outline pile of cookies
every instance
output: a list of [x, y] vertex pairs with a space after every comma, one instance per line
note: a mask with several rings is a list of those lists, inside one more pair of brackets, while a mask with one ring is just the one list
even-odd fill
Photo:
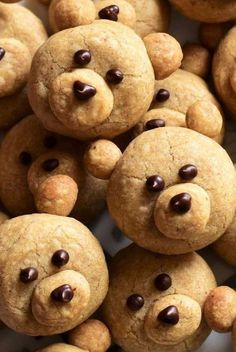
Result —
[[[51, 36], [34, 13], [12, 0], [0, 1], [0, 128], [5, 132], [0, 147], [0, 199], [2, 206], [0, 217], [0, 318], [3, 324], [17, 332], [32, 336], [47, 336], [63, 334], [65, 341], [42, 348], [36, 352], [184, 352], [197, 350], [212, 331], [224, 332], [233, 331], [233, 344], [236, 352], [236, 292], [228, 286], [218, 286], [212, 270], [201, 256], [194, 251], [210, 246], [219, 256], [236, 267], [236, 174], [234, 165], [224, 148], [225, 118], [236, 119], [236, 53], [235, 0], [152, 0], [41, 0], [47, 8]], [[88, 228], [102, 213], [106, 204], [110, 215], [119, 229], [134, 242], [107, 261], [101, 245]], [[171, 6], [189, 18], [199, 21], [199, 43], [188, 43], [182, 47], [174, 37], [168, 34]]]

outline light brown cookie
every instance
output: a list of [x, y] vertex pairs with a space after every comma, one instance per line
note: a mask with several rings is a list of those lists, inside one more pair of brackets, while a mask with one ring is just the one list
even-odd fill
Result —
[[189, 0], [170, 0], [171, 4], [172, 4], [182, 13], [186, 16], [192, 19], [203, 22], [212, 23], [224, 22], [232, 20], [236, 18], [235, 12], [236, 10], [236, 4], [234, 0], [199, 0], [195, 1]]
[[210, 332], [206, 325], [203, 315], [203, 306], [208, 294], [216, 285], [214, 276], [207, 264], [200, 256], [194, 253], [177, 256], [169, 256], [157, 255], [140, 248], [135, 245], [131, 245], [117, 254], [112, 261], [110, 271], [110, 282], [108, 294], [103, 305], [103, 316], [105, 321], [110, 329], [114, 341], [127, 352], [168, 352], [175, 351], [180, 352], [193, 351], [198, 348]]
[[210, 53], [207, 49], [200, 45], [195, 43], [187, 43], [183, 48], [183, 57], [182, 64], [181, 68], [189, 72], [191, 72], [203, 78], [207, 78], [209, 74], [211, 67], [211, 57]]
[[33, 115], [25, 118], [11, 129], [4, 138], [0, 150], [0, 197], [7, 210], [13, 215], [20, 215], [37, 211], [51, 213], [61, 215], [66, 215], [70, 214], [80, 220], [87, 223], [96, 217], [105, 205], [106, 182], [95, 178], [87, 173], [83, 165], [83, 157], [86, 146], [76, 141], [49, 132], [45, 130], [38, 119]]
[[40, 349], [35, 352], [85, 352], [85, 351], [80, 349], [75, 346], [69, 345], [62, 343], [57, 343], [41, 349]]
[[5, 4], [0, 2], [0, 19], [1, 23], [0, 30], [0, 74], [1, 78], [0, 83], [0, 128], [6, 128], [12, 125], [31, 111], [28, 101], [26, 91], [26, 85], [31, 64], [32, 58], [39, 46], [48, 38], [44, 27], [41, 21], [29, 10], [17, 4]]
[[166, 126], [170, 126], [187, 127], [201, 133], [206, 135], [220, 143], [222, 143], [224, 135], [224, 126], [222, 109], [216, 99], [210, 91], [206, 82], [194, 74], [183, 70], [178, 70], [165, 80], [156, 81], [155, 92], [150, 109], [143, 117], [134, 129], [135, 136], [146, 130]]
[[143, 114], [147, 111], [152, 99], [154, 87], [154, 73], [143, 42], [132, 30], [122, 24], [110, 21], [100, 20], [90, 25], [78, 27], [60, 32], [53, 36], [42, 46], [34, 57], [29, 82], [29, 96], [32, 107], [47, 129], [65, 135], [84, 140], [102, 137], [110, 139], [126, 131], [135, 125]]
[[0, 228], [0, 243], [1, 255], [0, 276], [1, 280], [0, 287], [1, 296], [0, 313], [2, 321], [14, 330], [30, 335], [50, 335], [65, 332], [84, 322], [101, 304], [107, 292], [108, 276], [105, 260], [102, 249], [96, 239], [86, 227], [74, 219], [45, 214], [34, 214], [14, 218], [5, 222]]

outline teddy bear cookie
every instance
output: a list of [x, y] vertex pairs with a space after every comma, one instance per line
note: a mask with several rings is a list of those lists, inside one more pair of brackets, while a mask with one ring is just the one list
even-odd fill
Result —
[[34, 214], [18, 217], [4, 222], [0, 229], [1, 266], [0, 271], [1, 282], [0, 287], [1, 296], [0, 311], [1, 319], [4, 323], [15, 331], [35, 336], [41, 336], [57, 334], [70, 330], [87, 320], [99, 307], [106, 295], [108, 284], [108, 274], [104, 254], [97, 240], [86, 227], [76, 220], [71, 218], [46, 214]]
[[1, 78], [0, 85], [0, 128], [6, 128], [13, 124], [31, 111], [28, 101], [26, 90], [26, 85], [31, 65], [32, 58], [38, 48], [47, 38], [46, 32], [42, 23], [31, 11], [17, 4], [5, 4], [0, 1], [0, 16], [1, 20], [0, 37], [0, 74]]
[[144, 132], [132, 141], [120, 158], [115, 152], [117, 148], [115, 145], [109, 147], [111, 158], [107, 163], [103, 150], [107, 148], [107, 141], [99, 141], [92, 143], [85, 155], [85, 164], [90, 173], [104, 179], [110, 177], [107, 195], [107, 201], [110, 214], [121, 231], [140, 246], [152, 251], [167, 254], [178, 254], [185, 253], [205, 247], [223, 235], [233, 219], [236, 205], [235, 170], [232, 162], [225, 150], [217, 143], [208, 137], [189, 129], [178, 127], [163, 127]]
[[174, 5], [181, 13], [190, 18], [198, 21], [210, 23], [226, 22], [227, 21], [233, 20], [236, 18], [235, 14], [236, 8], [236, 4], [234, 0], [200, 0], [196, 1], [188, 0], [170, 0], [170, 3]]
[[220, 143], [222, 143], [224, 135], [224, 125], [222, 111], [220, 105], [209, 89], [206, 82], [204, 80], [192, 73], [179, 69], [167, 78], [163, 80], [156, 81], [155, 90], [152, 103], [149, 110], [142, 118], [133, 131], [136, 136], [146, 130], [166, 126], [170, 126], [187, 127], [205, 135], [215, 140]]
[[39, 120], [33, 114], [23, 119], [10, 130], [4, 138], [0, 150], [0, 197], [6, 209], [13, 215], [20, 215], [30, 213], [37, 211], [66, 216], [70, 214], [76, 218], [86, 223], [94, 219], [105, 206], [106, 185], [107, 181], [102, 181], [88, 174], [83, 165], [83, 157], [86, 146], [74, 140], [54, 134], [45, 130]]
[[226, 35], [218, 47], [213, 59], [213, 76], [216, 89], [220, 97], [232, 118], [236, 119], [236, 69], [235, 62], [236, 52], [235, 47], [236, 40], [235, 42], [236, 27], [233, 27]]
[[33, 60], [31, 72], [29, 79], [29, 98], [33, 109], [46, 128], [51, 131], [83, 140], [92, 139], [99, 137], [112, 138], [128, 130], [135, 125], [148, 108], [152, 99], [154, 88], [154, 76], [153, 69], [142, 40], [128, 27], [112, 21], [101, 20], [88, 25], [82, 26], [59, 32], [50, 38], [37, 52]]
[[142, 37], [143, 37], [153, 32], [167, 32], [169, 25], [169, 6], [165, 0], [149, 0], [144, 6], [144, 2], [139, 0], [118, 0], [114, 1], [110, 0], [51, 0], [49, 8], [49, 22], [51, 29], [55, 32], [65, 29], [87, 24], [91, 24], [96, 19], [103, 19], [122, 23], [132, 28]]
[[126, 352], [167, 352], [176, 351], [180, 352], [193, 351], [198, 348], [208, 335], [210, 331], [206, 325], [203, 313], [203, 305], [209, 293], [216, 285], [214, 275], [204, 260], [197, 254], [193, 253], [176, 256], [167, 256], [155, 254], [133, 245], [131, 245], [117, 254], [113, 259], [110, 269], [110, 283], [108, 293], [102, 308], [103, 316], [105, 322], [109, 328], [115, 342]]

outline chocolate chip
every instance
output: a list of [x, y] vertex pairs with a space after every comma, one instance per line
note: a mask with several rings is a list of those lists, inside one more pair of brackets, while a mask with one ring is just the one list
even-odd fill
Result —
[[173, 211], [174, 211], [177, 213], [181, 214], [185, 213], [189, 211], [191, 207], [191, 202], [192, 198], [190, 194], [186, 193], [182, 193], [173, 197], [170, 201], [170, 205]]
[[45, 136], [44, 142], [44, 146], [49, 149], [54, 148], [56, 146], [57, 142], [57, 138], [54, 136], [47, 136], [46, 138]]
[[132, 294], [134, 295], [129, 296], [127, 300], [127, 305], [130, 310], [135, 311], [136, 311], [142, 308], [144, 304], [144, 298], [140, 295], [136, 294]]
[[4, 48], [0, 47], [0, 60], [2, 60], [5, 55], [5, 53], [6, 53]]
[[110, 5], [112, 6], [108, 6], [99, 11], [99, 16], [101, 19], [105, 19], [113, 21], [118, 21], [119, 7], [116, 5]]
[[170, 276], [167, 274], [163, 273], [159, 275], [158, 275], [155, 280], [155, 287], [160, 291], [164, 291], [168, 290], [171, 286], [172, 284], [172, 280]]
[[147, 187], [149, 191], [155, 192], [159, 192], [163, 190], [165, 186], [165, 183], [162, 177], [158, 175], [154, 175], [149, 177], [148, 177], [146, 181], [146, 187]]
[[113, 84], [117, 84], [121, 83], [124, 77], [123, 73], [118, 69], [112, 69], [108, 71], [106, 75], [106, 79], [109, 83]]
[[190, 180], [196, 177], [198, 173], [197, 167], [193, 165], [189, 164], [188, 164], [184, 166], [179, 170], [179, 175], [182, 179], [186, 180]]
[[48, 172], [50, 172], [56, 169], [59, 165], [59, 163], [58, 159], [47, 159], [49, 160], [45, 160], [42, 165], [43, 169]]
[[53, 264], [59, 268], [67, 264], [69, 260], [69, 256], [68, 252], [62, 249], [57, 251], [53, 254], [52, 259], [53, 260], [51, 260]]
[[20, 278], [21, 282], [25, 283], [29, 283], [33, 281], [37, 280], [38, 276], [38, 271], [37, 269], [32, 267], [27, 267], [29, 268], [22, 269], [20, 272]]
[[165, 125], [166, 125], [164, 120], [162, 119], [154, 119], [147, 121], [146, 126], [145, 124], [146, 130], [150, 130], [158, 128], [165, 127]]
[[157, 93], [156, 98], [157, 102], [164, 102], [169, 99], [170, 95], [169, 91], [165, 89], [160, 89]]
[[74, 55], [74, 59], [75, 63], [79, 64], [80, 65], [87, 65], [91, 60], [91, 52], [88, 50], [81, 50], [77, 51]]
[[22, 164], [26, 166], [30, 165], [32, 163], [32, 159], [31, 155], [27, 152], [24, 151], [20, 153], [19, 158], [19, 159], [21, 163]]
[[51, 292], [51, 297], [54, 301], [62, 303], [69, 303], [73, 298], [74, 294], [73, 290], [70, 285], [66, 284], [57, 288]]
[[179, 320], [179, 312], [177, 308], [178, 307], [171, 305], [173, 306], [170, 306], [161, 311], [158, 316], [158, 320], [165, 324], [174, 325], [178, 324]]
[[96, 95], [97, 91], [95, 87], [92, 86], [79, 81], [76, 81], [74, 84], [74, 93], [78, 100], [80, 100], [84, 101], [89, 99]]

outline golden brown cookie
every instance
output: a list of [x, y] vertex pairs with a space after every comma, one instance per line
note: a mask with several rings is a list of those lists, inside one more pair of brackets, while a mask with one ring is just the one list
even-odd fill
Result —
[[111, 21], [99, 20], [90, 25], [78, 27], [60, 32], [53, 36], [42, 46], [34, 57], [29, 82], [29, 96], [33, 109], [44, 125], [46, 129], [65, 135], [84, 140], [102, 137], [110, 139], [126, 131], [135, 125], [143, 114], [147, 111], [152, 99], [154, 88], [154, 73], [143, 42], [131, 29], [119, 23]]
[[78, 348], [75, 346], [69, 345], [62, 343], [57, 343], [41, 349], [40, 349], [35, 352], [88, 352], [83, 350], [82, 350]]
[[46, 214], [34, 214], [14, 218], [5, 222], [0, 228], [0, 243], [1, 255], [0, 276], [1, 280], [0, 287], [1, 296], [0, 313], [2, 321], [14, 330], [30, 335], [50, 335], [65, 332], [84, 322], [101, 304], [107, 292], [108, 280], [108, 275], [105, 260], [102, 249], [96, 239], [86, 227], [74, 219]]
[[210, 53], [207, 49], [200, 45], [195, 43], [187, 43], [183, 48], [183, 52], [182, 69], [187, 70], [185, 71], [191, 72], [203, 78], [207, 78], [211, 68], [211, 57]]
[[86, 223], [94, 219], [103, 208], [105, 204], [106, 182], [95, 178], [87, 173], [83, 165], [83, 157], [86, 146], [78, 142], [71, 139], [59, 136], [45, 130], [38, 119], [33, 115], [25, 118], [11, 129], [4, 138], [0, 150], [0, 197], [7, 210], [13, 215], [20, 215], [37, 211], [61, 215], [66, 215], [70, 214]]
[[208, 294], [216, 285], [214, 276], [207, 264], [199, 255], [193, 253], [177, 256], [169, 256], [157, 255], [140, 248], [135, 245], [131, 245], [117, 254], [112, 261], [110, 271], [110, 282], [108, 294], [103, 305], [103, 316], [105, 321], [110, 329], [114, 341], [127, 352], [167, 352], [176, 351], [180, 352], [193, 351], [198, 348], [210, 332], [206, 325], [203, 313], [203, 306]]
[[0, 31], [0, 74], [1, 78], [0, 83], [0, 128], [5, 128], [9, 127], [27, 114], [30, 113], [31, 109], [28, 102], [26, 90], [26, 85], [31, 64], [32, 58], [39, 46], [43, 44], [47, 37], [45, 29], [41, 21], [29, 10], [17, 4], [5, 4], [0, 1], [0, 20], [1, 24]]

